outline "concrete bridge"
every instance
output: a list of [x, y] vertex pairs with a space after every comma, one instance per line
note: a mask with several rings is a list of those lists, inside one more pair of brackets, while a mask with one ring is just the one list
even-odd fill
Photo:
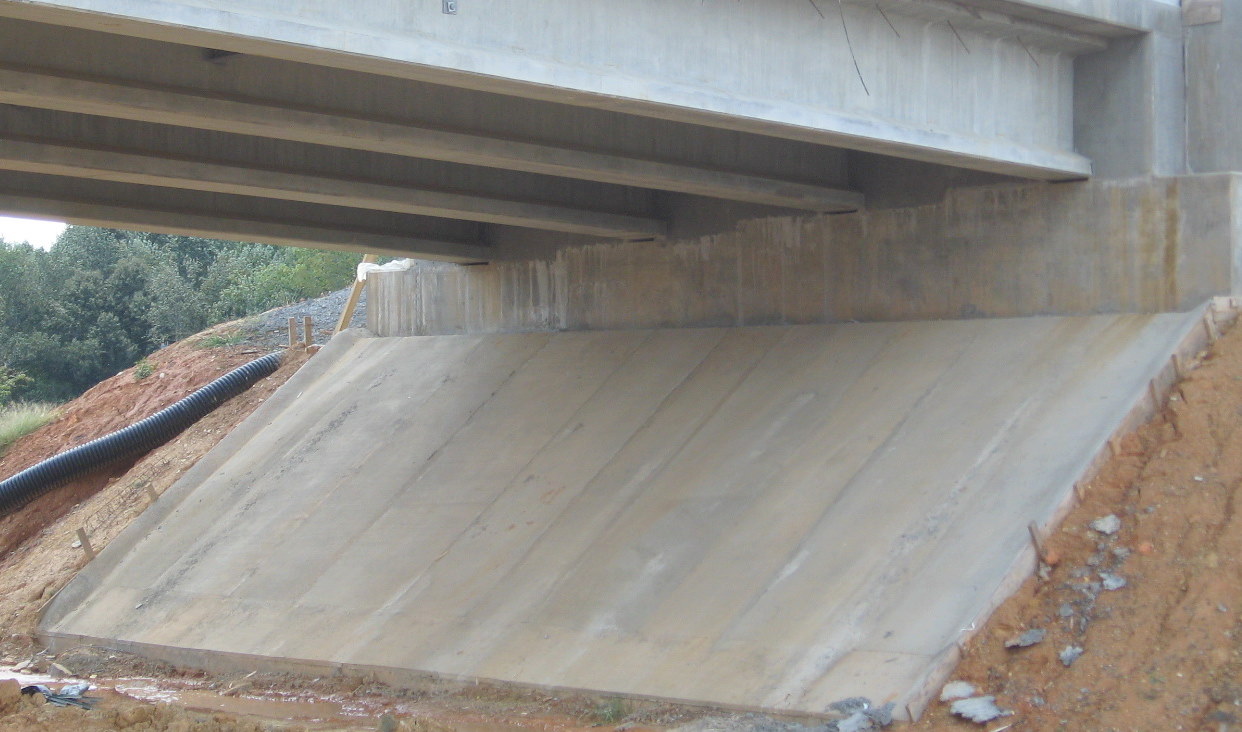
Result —
[[582, 0], [561, 3], [501, 0], [0, 0], [0, 212], [82, 223], [413, 256], [418, 264], [371, 279], [368, 329], [339, 338], [105, 551], [50, 604], [40, 629], [51, 644], [104, 643], [184, 663], [371, 674], [400, 683], [486, 680], [823, 716], [833, 699], [860, 694], [896, 703], [899, 716], [916, 717], [952, 668], [960, 643], [1033, 568], [1028, 528], [1054, 528], [1113, 436], [1153, 411], [1183, 362], [1216, 334], [1205, 300], [1242, 291], [1241, 82], [1242, 0]]
[[519, 259], [594, 239], [654, 240], [728, 230], [737, 220], [797, 212], [844, 212], [936, 201], [948, 187], [1020, 179], [1047, 181], [1229, 170], [1239, 167], [1242, 146], [1220, 114], [1242, 96], [1218, 71], [1235, 22], [1214, 0], [1179, 7], [1171, 0], [686, 0], [515, 4], [498, 0], [384, 0], [370, 3], [137, 0], [1, 0], [0, 16], [0, 212], [111, 226], [333, 247], [465, 262]]

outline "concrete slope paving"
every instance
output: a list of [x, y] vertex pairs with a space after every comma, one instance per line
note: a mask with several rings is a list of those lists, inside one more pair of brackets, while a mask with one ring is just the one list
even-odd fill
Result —
[[480, 679], [819, 714], [833, 701], [858, 694], [917, 710], [950, 661], [957, 640], [1030, 565], [1028, 523], [1044, 523], [1065, 503], [1074, 483], [1196, 323], [1199, 313], [1069, 318], [399, 338], [339, 337], [92, 563], [49, 605], [41, 630], [54, 644], [90, 640], [180, 662], [274, 668], [364, 667], [390, 678]]

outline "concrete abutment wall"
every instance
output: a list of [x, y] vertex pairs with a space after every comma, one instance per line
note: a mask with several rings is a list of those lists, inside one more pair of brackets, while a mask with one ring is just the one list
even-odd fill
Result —
[[745, 220], [731, 232], [689, 240], [613, 243], [566, 248], [546, 258], [466, 267], [423, 262], [406, 272], [379, 273], [370, 279], [368, 327], [378, 334], [396, 336], [560, 330], [751, 325], [1169, 311], [1188, 309], [1215, 295], [1238, 293], [1242, 261], [1237, 253], [1242, 205], [1236, 174], [954, 189], [937, 205], [833, 215]]

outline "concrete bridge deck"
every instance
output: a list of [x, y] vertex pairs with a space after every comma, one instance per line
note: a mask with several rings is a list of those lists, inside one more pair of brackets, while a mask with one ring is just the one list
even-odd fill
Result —
[[806, 326], [389, 338], [339, 337], [87, 567], [48, 607], [41, 631], [54, 644], [93, 642], [202, 665], [284, 668], [367, 668], [390, 680], [440, 676], [818, 714], [843, 696], [864, 695], [917, 712], [954, 659], [955, 641], [1032, 567], [1028, 523], [1046, 524], [1069, 501], [1074, 484], [1200, 322], [1200, 313]]

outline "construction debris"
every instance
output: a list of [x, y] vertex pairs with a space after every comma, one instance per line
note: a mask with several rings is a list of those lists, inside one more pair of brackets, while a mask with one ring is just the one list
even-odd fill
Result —
[[940, 701], [944, 702], [971, 697], [976, 693], [975, 687], [968, 682], [962, 681], [952, 681], [943, 686], [940, 696]]
[[1114, 514], [1109, 515], [1095, 519], [1090, 523], [1090, 527], [1094, 530], [1105, 535], [1113, 535], [1121, 528], [1121, 520]]
[[1063, 665], [1067, 667], [1071, 666], [1084, 652], [1083, 648], [1077, 646], [1069, 645], [1064, 648], [1059, 654], [1059, 658]]
[[1101, 572], [1099, 575], [1101, 579], [1101, 583], [1103, 590], [1112, 591], [1125, 587], [1127, 583], [1126, 579], [1118, 575], [1105, 572]]
[[873, 708], [871, 700], [865, 697], [852, 697], [829, 704], [829, 709], [845, 716], [847, 718], [829, 723], [828, 732], [858, 732], [888, 727], [893, 721], [892, 713], [895, 708], [895, 704], [891, 702], [877, 708]]
[[89, 684], [81, 683], [63, 686], [59, 691], [53, 691], [48, 687], [42, 684], [37, 684], [24, 687], [20, 690], [23, 695], [41, 694], [48, 703], [57, 706], [74, 706], [89, 710], [101, 700], [96, 697], [83, 696], [89, 688]]
[[977, 723], [982, 724], [998, 718], [1013, 715], [1012, 711], [1002, 710], [996, 705], [994, 696], [988, 695], [958, 700], [953, 703], [950, 710], [953, 714]]
[[1043, 641], [1046, 637], [1046, 632], [1044, 629], [1034, 628], [1026, 631], [1020, 635], [1010, 639], [1005, 642], [1005, 648], [1021, 648], [1035, 645]]

